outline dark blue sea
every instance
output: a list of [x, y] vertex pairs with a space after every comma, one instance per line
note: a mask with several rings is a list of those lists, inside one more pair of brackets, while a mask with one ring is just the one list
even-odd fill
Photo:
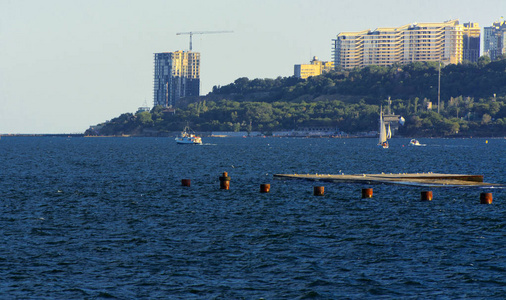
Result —
[[[390, 149], [377, 149], [375, 139], [205, 138], [202, 146], [177, 145], [172, 138], [74, 138], [52, 137], [2, 137], [0, 141], [0, 299], [368, 299], [506, 299], [506, 190], [502, 188], [433, 188], [433, 201], [420, 202], [420, 193], [428, 187], [352, 184], [273, 179], [273, 173], [338, 174], [429, 172], [482, 174], [486, 182], [506, 183], [506, 139], [420, 139], [427, 147], [407, 147], [409, 139], [392, 139]], [[225, 171], [231, 176], [230, 190], [219, 190], [219, 177]], [[484, 206], [479, 199], [482, 192], [493, 192], [493, 204]], [[361, 190], [371, 186], [374, 190], [373, 199], [361, 199]], [[314, 185], [324, 185], [324, 197], [313, 196]], [[262, 183], [271, 183], [271, 192], [261, 194], [259, 190]], [[191, 187], [183, 187], [180, 179], [191, 179]]]

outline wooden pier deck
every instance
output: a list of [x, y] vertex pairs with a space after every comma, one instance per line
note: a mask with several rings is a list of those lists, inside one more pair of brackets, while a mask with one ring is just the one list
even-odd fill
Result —
[[485, 187], [502, 186], [502, 184], [485, 183], [482, 175], [452, 174], [424, 173], [400, 173], [398, 174], [358, 174], [350, 175], [312, 174], [274, 174], [274, 178], [281, 179], [300, 179], [316, 181], [331, 182], [366, 183], [367, 184], [389, 184], [406, 185], [419, 186], [442, 187]]

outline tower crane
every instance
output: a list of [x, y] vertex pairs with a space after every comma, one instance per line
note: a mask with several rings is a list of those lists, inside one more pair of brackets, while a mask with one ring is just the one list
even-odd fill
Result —
[[188, 32], [180, 32], [175, 34], [178, 35], [188, 35], [190, 36], [189, 47], [190, 52], [192, 49], [192, 36], [195, 34], [208, 34], [227, 33], [231, 33], [234, 31], [192, 31]]

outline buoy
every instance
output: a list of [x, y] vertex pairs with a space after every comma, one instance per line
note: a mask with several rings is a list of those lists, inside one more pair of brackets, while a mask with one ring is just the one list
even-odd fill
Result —
[[373, 196], [373, 189], [371, 188], [363, 188], [362, 191], [362, 196], [363, 200], [365, 198], [372, 198]]
[[189, 179], [182, 179], [181, 182], [182, 186], [190, 187], [191, 183], [191, 180]]
[[324, 187], [322, 186], [315, 186], [314, 189], [314, 196], [323, 196], [324, 194]]
[[230, 182], [231, 178], [229, 177], [227, 172], [223, 172], [222, 176], [219, 177], [220, 183], [220, 189], [224, 189], [229, 190]]
[[481, 193], [480, 196], [480, 203], [483, 204], [492, 204], [493, 198], [492, 193]]
[[261, 184], [260, 187], [260, 192], [263, 193], [269, 193], [270, 191], [270, 184]]
[[422, 191], [421, 194], [421, 201], [430, 201], [434, 198], [433, 197], [432, 191]]

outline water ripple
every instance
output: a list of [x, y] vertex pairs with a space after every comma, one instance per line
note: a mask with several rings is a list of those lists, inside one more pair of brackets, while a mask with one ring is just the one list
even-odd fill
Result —
[[[0, 251], [0, 289], [6, 298], [31, 299], [113, 298], [180, 299], [278, 299], [474, 298], [502, 299], [506, 293], [506, 270], [504, 189], [494, 189], [494, 204], [479, 205], [479, 189], [434, 188], [434, 201], [420, 202], [420, 190], [415, 187], [376, 185], [373, 199], [360, 199], [361, 185], [325, 183], [325, 197], [312, 196], [313, 182], [273, 180], [274, 173], [347, 173], [414, 172], [481, 173], [487, 181], [506, 183], [506, 174], [497, 168], [503, 164], [505, 140], [490, 140], [485, 149], [480, 139], [466, 140], [435, 139], [421, 150], [401, 148], [405, 141], [393, 139], [390, 151], [378, 151], [373, 140], [303, 139], [213, 139], [207, 147], [176, 147], [169, 138], [113, 139], [6, 138], [0, 141], [0, 190], [0, 233], [4, 239]], [[232, 178], [230, 191], [220, 190], [218, 178], [226, 170]], [[260, 183], [271, 183], [271, 193], [259, 194]], [[191, 187], [181, 187], [182, 178], [191, 178]]]

